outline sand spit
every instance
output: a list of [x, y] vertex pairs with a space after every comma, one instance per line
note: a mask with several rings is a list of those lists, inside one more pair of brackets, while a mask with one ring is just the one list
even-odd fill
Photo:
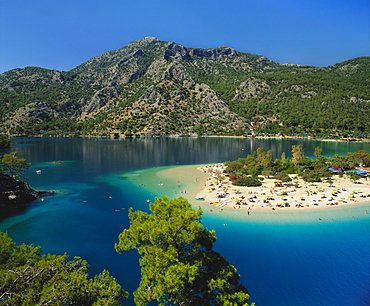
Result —
[[326, 209], [341, 206], [349, 206], [359, 204], [365, 204], [370, 202], [370, 180], [366, 179], [362, 179], [356, 183], [346, 176], [341, 177], [337, 176], [332, 176], [333, 184], [329, 184], [324, 182], [316, 183], [308, 183], [304, 181], [296, 175], [291, 175], [294, 184], [299, 187], [285, 185], [278, 181], [272, 178], [265, 178], [262, 182], [262, 186], [256, 187], [248, 187], [234, 186], [223, 173], [225, 168], [223, 164], [214, 164], [199, 166], [198, 170], [209, 175], [202, 191], [197, 193], [196, 198], [212, 207], [222, 209], [242, 209], [250, 211], [276, 211], [313, 210]]

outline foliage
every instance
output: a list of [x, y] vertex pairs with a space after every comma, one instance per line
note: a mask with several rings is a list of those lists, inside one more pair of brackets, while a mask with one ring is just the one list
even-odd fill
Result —
[[314, 182], [322, 182], [320, 174], [314, 171], [308, 171], [304, 173], [302, 177], [303, 177], [304, 181], [313, 183]]
[[295, 165], [297, 165], [303, 157], [304, 155], [303, 147], [300, 145], [294, 145], [293, 144], [292, 149], [293, 160], [292, 160]]
[[120, 305], [119, 301], [128, 297], [128, 295], [110, 274], [106, 269], [92, 279], [88, 277], [88, 266], [87, 262], [78, 257], [68, 261], [68, 255], [45, 255], [41, 254], [41, 248], [30, 245], [16, 245], [9, 236], [5, 233], [0, 233], [0, 305], [61, 305]]
[[24, 175], [25, 170], [29, 168], [30, 164], [26, 162], [26, 159], [16, 157], [17, 152], [14, 152], [10, 154], [4, 154], [4, 155], [0, 161], [0, 168], [1, 172], [8, 171], [11, 177], [16, 178], [23, 177]]
[[141, 284], [134, 294], [136, 305], [145, 305], [154, 300], [164, 304], [179, 305], [247, 305], [249, 295], [246, 289], [239, 281], [239, 275], [233, 265], [229, 264], [224, 257], [212, 250], [216, 237], [215, 232], [205, 229], [201, 223], [201, 210], [193, 210], [187, 200], [183, 198], [171, 200], [167, 197], [156, 198], [155, 202], [150, 204], [151, 215], [141, 211], [129, 210], [130, 228], [123, 231], [119, 236], [119, 242], [114, 246], [119, 253], [125, 250], [137, 249], [141, 256], [140, 262], [141, 268]]
[[6, 135], [2, 134], [0, 134], [0, 149], [3, 148], [9, 148], [10, 146], [10, 141]]
[[246, 176], [242, 176], [242, 177], [233, 181], [233, 185], [240, 186], [250, 186], [248, 187], [256, 186], [260, 186], [262, 185], [261, 181], [258, 177]]
[[[354, 169], [356, 165], [360, 162], [364, 165], [368, 165], [370, 161], [370, 154], [363, 150], [354, 153], [350, 153], [346, 156], [335, 155], [329, 158], [322, 155], [322, 148], [316, 147], [314, 152], [317, 156], [314, 160], [304, 155], [303, 148], [299, 145], [292, 145], [292, 151], [293, 157], [273, 160], [273, 156], [271, 151], [266, 152], [259, 148], [251, 154], [244, 158], [240, 158], [235, 161], [225, 162], [226, 169], [223, 171], [230, 176], [230, 180], [234, 185], [247, 186], [259, 186], [258, 182], [257, 175], [262, 174], [266, 176], [274, 176], [275, 178], [286, 182], [291, 180], [288, 174], [297, 174], [303, 178], [306, 182], [321, 182], [323, 178], [329, 180], [333, 173], [327, 168], [332, 168], [337, 167], [343, 170], [349, 170]], [[251, 174], [253, 176], [247, 176]]]
[[358, 152], [350, 153], [348, 153], [348, 157], [355, 162], [361, 161], [363, 167], [365, 167], [370, 166], [370, 153], [367, 152], [363, 150], [359, 150]]
[[322, 151], [323, 152], [322, 148], [318, 146], [319, 147], [315, 147], [313, 155], [317, 158], [322, 155]]

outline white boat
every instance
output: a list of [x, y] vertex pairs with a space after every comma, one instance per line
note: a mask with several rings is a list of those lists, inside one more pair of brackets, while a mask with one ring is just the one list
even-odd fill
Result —
[[41, 170], [36, 170], [37, 175], [38, 174], [41, 174]]

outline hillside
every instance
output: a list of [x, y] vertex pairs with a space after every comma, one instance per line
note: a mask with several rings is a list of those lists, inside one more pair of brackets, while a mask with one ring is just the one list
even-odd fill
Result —
[[206, 49], [188, 48], [173, 42], [164, 42], [152, 37], [147, 37], [133, 42], [118, 50], [107, 52], [89, 60], [67, 72], [31, 67], [10, 70], [0, 75], [0, 119], [3, 132], [14, 135], [74, 136], [87, 135], [153, 136], [170, 135], [200, 135], [204, 134], [223, 135], [279, 135], [370, 138], [370, 57], [355, 58], [326, 68], [276, 63], [263, 56], [240, 52], [228, 47]]

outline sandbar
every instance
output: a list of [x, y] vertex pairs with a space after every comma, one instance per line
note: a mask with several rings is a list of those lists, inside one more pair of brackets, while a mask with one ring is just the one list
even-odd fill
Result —
[[[232, 219], [246, 220], [258, 222], [270, 222], [281, 221], [300, 222], [323, 221], [327, 220], [334, 221], [346, 219], [370, 218], [370, 180], [361, 179], [359, 183], [355, 183], [346, 176], [334, 176], [332, 185], [324, 182], [316, 183], [306, 183], [301, 178], [297, 177], [292, 181], [299, 184], [300, 188], [285, 186], [278, 187], [274, 178], [264, 179], [260, 187], [246, 187], [234, 186], [223, 174], [224, 164], [209, 164], [207, 165], [174, 166], [146, 169], [137, 174], [135, 178], [137, 183], [155, 196], [165, 195], [171, 198], [184, 197], [195, 207], [201, 207], [204, 213], [223, 220]], [[201, 196], [201, 201], [195, 198]]]

